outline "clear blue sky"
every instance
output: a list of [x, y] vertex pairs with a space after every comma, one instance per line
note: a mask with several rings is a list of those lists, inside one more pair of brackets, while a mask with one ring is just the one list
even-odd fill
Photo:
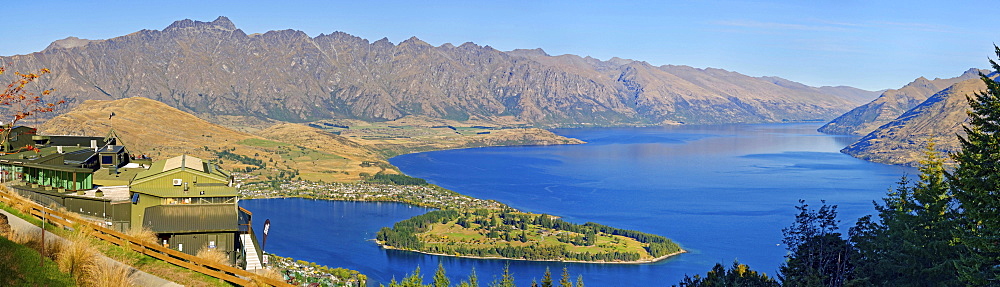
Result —
[[416, 3], [424, 1], [178, 1], [57, 1], [21, 2], [20, 6], [5, 5], [4, 22], [0, 27], [0, 55], [25, 54], [42, 50], [52, 41], [70, 36], [89, 39], [107, 39], [144, 29], [161, 30], [176, 20], [187, 19], [210, 21], [225, 15], [248, 34], [280, 29], [300, 29], [311, 36], [341, 31], [374, 41], [387, 36], [395, 44], [414, 35], [431, 44], [475, 42], [505, 51], [520, 48], [541, 48], [552, 55], [573, 54], [606, 60], [613, 57], [641, 60], [656, 65], [670, 64], [720, 68], [755, 76], [777, 76], [811, 85], [846, 85], [872, 90], [900, 87], [918, 77], [956, 77], [969, 67], [988, 68], [987, 57], [994, 57], [992, 44], [1000, 41], [1000, 33], [995, 29], [997, 1], [859, 1], [853, 0], [775, 1], [434, 1], [430, 4]]

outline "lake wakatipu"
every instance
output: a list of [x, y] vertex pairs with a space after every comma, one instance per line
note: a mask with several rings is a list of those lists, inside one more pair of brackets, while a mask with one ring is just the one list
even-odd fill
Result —
[[390, 160], [407, 174], [473, 197], [497, 200], [523, 211], [556, 215], [575, 223], [592, 222], [666, 236], [690, 252], [652, 264], [592, 264], [455, 258], [381, 249], [372, 240], [379, 229], [429, 210], [395, 203], [343, 202], [291, 198], [240, 201], [240, 205], [254, 213], [254, 227], [260, 239], [263, 221], [270, 218], [272, 224], [265, 251], [325, 265], [359, 270], [375, 284], [401, 279], [418, 266], [428, 283], [439, 261], [444, 265], [453, 284], [463, 280], [474, 267], [482, 287], [497, 277], [508, 262], [519, 286], [529, 286], [532, 279], [540, 280], [546, 267], [550, 267], [556, 279], [564, 266], [568, 268], [574, 281], [581, 274], [587, 286], [667, 286], [678, 283], [685, 275], [705, 274], [717, 261], [729, 266], [735, 260], [773, 276], [787, 251], [781, 243], [781, 229], [791, 224], [799, 198], [817, 208], [822, 200], [839, 206], [840, 231], [845, 234], [859, 216], [875, 213], [871, 201], [880, 199], [904, 175], [917, 175], [916, 169], [866, 162], [837, 152], [857, 138], [816, 133], [817, 123], [744, 125], [558, 129], [553, 132], [589, 142], [581, 145], [476, 148], [408, 154]]

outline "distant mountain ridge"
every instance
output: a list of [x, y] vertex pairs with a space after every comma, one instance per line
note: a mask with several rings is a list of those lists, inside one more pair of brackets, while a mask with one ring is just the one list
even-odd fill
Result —
[[[972, 97], [975, 93], [985, 91], [987, 85], [980, 79], [966, 79], [936, 93], [915, 107], [909, 110], [894, 120], [876, 129], [856, 142], [844, 148], [841, 152], [863, 159], [883, 163], [915, 166], [919, 160], [923, 158], [923, 151], [930, 139], [936, 142], [936, 149], [947, 153], [959, 151], [961, 147], [957, 135], [965, 136], [962, 127], [969, 119], [967, 112], [970, 108], [966, 97]], [[992, 78], [997, 74], [991, 74]]]
[[47, 84], [69, 99], [71, 107], [90, 99], [107, 100], [144, 96], [197, 115], [226, 115], [251, 116], [294, 122], [339, 118], [383, 121], [418, 115], [455, 120], [470, 119], [550, 127], [565, 126], [624, 126], [686, 123], [694, 124], [743, 123], [824, 120], [836, 117], [861, 103], [868, 91], [849, 88], [816, 88], [773, 77], [757, 78], [718, 69], [699, 69], [683, 66], [653, 66], [644, 62], [615, 58], [605, 61], [572, 55], [550, 56], [540, 49], [505, 52], [471, 43], [434, 47], [414, 37], [395, 45], [384, 38], [373, 42], [341, 32], [310, 37], [301, 31], [284, 30], [248, 35], [223, 16], [211, 22], [180, 20], [161, 30], [145, 30], [106, 40], [61, 39], [41, 52], [0, 58], [10, 71], [29, 71], [47, 67], [55, 72]]
[[819, 129], [820, 132], [831, 134], [852, 135], [865, 135], [892, 121], [904, 113], [920, 104], [936, 93], [941, 91], [952, 85], [966, 80], [979, 78], [979, 72], [990, 73], [987, 71], [973, 68], [966, 71], [961, 75], [953, 78], [929, 80], [923, 77], [919, 78], [899, 89], [888, 90], [876, 99], [864, 105], [858, 107], [836, 118]]

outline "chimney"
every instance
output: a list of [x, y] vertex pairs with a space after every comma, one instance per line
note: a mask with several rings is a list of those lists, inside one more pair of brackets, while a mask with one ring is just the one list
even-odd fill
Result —
[[62, 154], [63, 152], [63, 147], [61, 146], [57, 146], [57, 153]]
[[91, 143], [91, 147], [90, 148], [94, 150], [96, 152], [98, 152], [97, 141], [98, 140], [91, 140], [90, 143]]

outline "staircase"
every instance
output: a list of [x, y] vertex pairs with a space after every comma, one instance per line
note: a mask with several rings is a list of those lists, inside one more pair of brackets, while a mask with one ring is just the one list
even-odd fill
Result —
[[240, 239], [243, 245], [247, 264], [245, 270], [252, 270], [263, 269], [260, 258], [259, 257], [257, 251], [250, 234], [241, 234]]

